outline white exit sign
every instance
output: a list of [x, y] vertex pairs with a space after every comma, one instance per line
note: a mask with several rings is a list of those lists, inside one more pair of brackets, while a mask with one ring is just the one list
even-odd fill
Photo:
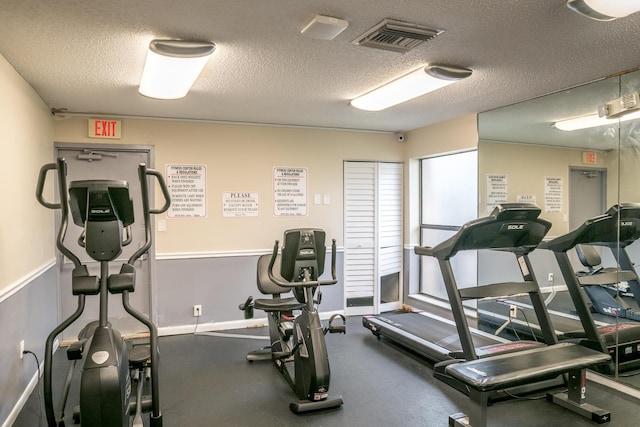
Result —
[[92, 138], [121, 139], [121, 120], [101, 119], [89, 119], [88, 122], [88, 137]]

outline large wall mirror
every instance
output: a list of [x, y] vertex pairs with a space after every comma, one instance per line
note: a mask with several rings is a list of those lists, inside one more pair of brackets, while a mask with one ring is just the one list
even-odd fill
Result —
[[[583, 243], [566, 251], [568, 263], [578, 279], [574, 292], [567, 274], [556, 251], [538, 248], [531, 255], [536, 279], [544, 290], [545, 301], [552, 315], [552, 321], [559, 334], [589, 335], [576, 300], [578, 294], [587, 302], [589, 314], [597, 328], [607, 326], [613, 332], [611, 348], [614, 352], [615, 370], [608, 376], [640, 389], [640, 345], [624, 346], [626, 342], [640, 341], [640, 291], [635, 266], [640, 264], [640, 219], [636, 222], [636, 215], [640, 215], [640, 106], [633, 112], [640, 90], [640, 71], [631, 71], [535, 99], [479, 114], [478, 168], [479, 216], [486, 216], [498, 202], [531, 202], [542, 208], [541, 216], [553, 223], [546, 240], [550, 241], [560, 236], [593, 233], [579, 237]], [[526, 297], [506, 300], [480, 302], [478, 306], [480, 322], [520, 338], [535, 336], [537, 329], [533, 315], [527, 316]], [[506, 280], [501, 254], [478, 253], [478, 284]], [[610, 236], [597, 236], [583, 225], [592, 219], [609, 215]], [[600, 120], [596, 126], [566, 120], [587, 117]], [[616, 274], [613, 283], [606, 283], [604, 272]], [[613, 243], [602, 243], [613, 236]], [[514, 278], [520, 272], [510, 271]], [[630, 331], [638, 325], [638, 333]], [[599, 117], [608, 112], [609, 117]]]

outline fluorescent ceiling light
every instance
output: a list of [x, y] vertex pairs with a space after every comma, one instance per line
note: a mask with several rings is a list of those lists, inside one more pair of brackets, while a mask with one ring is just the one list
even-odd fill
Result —
[[165, 99], [176, 99], [184, 97], [188, 92], [204, 67], [215, 48], [215, 44], [208, 42], [199, 42], [176, 40], [153, 40], [150, 44], [138, 93], [152, 98]]
[[640, 11], [640, 0], [567, 0], [567, 6], [573, 10], [594, 20], [609, 21], [627, 16]]
[[601, 117], [596, 113], [593, 114], [555, 122], [552, 126], [563, 131], [572, 131], [589, 128], [619, 123], [618, 121], [623, 122], [640, 118], [640, 111], [638, 111], [623, 116], [618, 119], [618, 118], [607, 119], [606, 117]]
[[411, 72], [395, 80], [352, 100], [350, 104], [355, 107], [363, 110], [374, 111], [379, 111], [425, 94], [431, 92], [472, 75], [472, 70], [452, 66], [442, 65], [427, 65]]

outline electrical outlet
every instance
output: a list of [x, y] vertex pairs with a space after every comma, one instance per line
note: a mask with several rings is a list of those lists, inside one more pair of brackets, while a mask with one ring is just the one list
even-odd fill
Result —
[[549, 282], [553, 282], [554, 278], [554, 274], [553, 273], [549, 273], [548, 276], [548, 280]]
[[19, 356], [21, 360], [22, 359], [23, 359], [25, 347], [25, 343], [24, 340], [21, 340], [19, 344], [20, 350]]
[[512, 304], [511, 304], [509, 308], [509, 317], [512, 318], [516, 318], [517, 316], [517, 306]]
[[194, 305], [193, 308], [193, 316], [196, 317], [200, 317], [202, 314], [202, 305]]

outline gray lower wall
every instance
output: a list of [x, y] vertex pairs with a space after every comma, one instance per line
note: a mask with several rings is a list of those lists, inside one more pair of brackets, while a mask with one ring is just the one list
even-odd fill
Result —
[[[250, 295], [260, 297], [256, 284], [256, 267], [259, 254], [202, 258], [160, 259], [156, 261], [156, 301], [159, 328], [177, 328], [197, 325], [192, 310], [193, 304], [202, 304], [203, 314], [198, 320], [198, 324], [231, 322], [244, 320], [244, 313], [237, 308]], [[39, 362], [43, 364], [45, 341], [51, 330], [58, 324], [57, 267], [53, 265], [25, 283], [18, 286], [20, 290], [0, 301], [0, 425], [10, 426], [23, 404], [21, 400], [27, 397], [29, 383], [37, 373], [37, 365], [32, 355], [26, 355], [20, 360], [19, 342], [25, 340], [25, 349], [32, 351], [37, 355]], [[339, 282], [335, 285], [322, 287], [323, 296], [319, 312], [344, 311], [343, 252], [338, 252], [336, 266]], [[323, 279], [330, 277], [330, 256], [328, 258]], [[255, 312], [255, 318], [265, 318], [264, 313]], [[76, 298], [64, 294], [62, 298]]]
[[25, 350], [30, 350], [36, 354], [40, 363], [43, 364], [46, 337], [57, 322], [58, 307], [56, 285], [56, 266], [52, 266], [31, 280], [18, 286], [19, 290], [1, 301], [0, 308], [0, 425], [11, 425], [16, 414], [12, 412], [17, 406], [21, 398], [26, 398], [25, 394], [29, 383], [37, 373], [38, 368], [32, 355], [26, 355], [20, 360], [19, 342], [24, 339], [25, 345]]
[[[259, 254], [183, 259], [157, 259], [156, 264], [158, 328], [176, 327], [188, 325], [205, 324], [244, 320], [244, 313], [237, 308], [250, 296], [257, 298], [262, 297], [256, 286], [256, 269]], [[344, 310], [344, 295], [343, 270], [344, 252], [338, 252], [336, 263], [338, 281], [336, 285], [322, 287], [322, 301], [318, 311], [323, 312], [340, 311]], [[197, 319], [193, 317], [193, 307], [196, 303], [202, 305], [202, 316]], [[330, 277], [330, 258], [328, 255], [323, 280]], [[256, 311], [255, 318], [265, 318], [264, 313]]]

